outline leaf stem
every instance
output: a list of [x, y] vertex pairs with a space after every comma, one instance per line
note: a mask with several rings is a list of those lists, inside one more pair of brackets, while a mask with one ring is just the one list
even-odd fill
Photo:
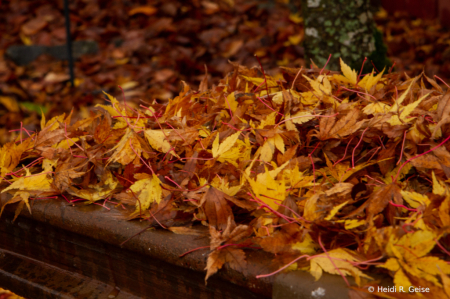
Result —
[[256, 277], [257, 279], [262, 278], [268, 277], [276, 274], [280, 272], [296, 262], [301, 259], [307, 257], [308, 257], [309, 259], [310, 255], [303, 255], [301, 256], [300, 256], [284, 266], [276, 271], [273, 272], [268, 274], [258, 275]]
[[441, 146], [445, 143], [450, 139], [450, 134], [446, 139], [436, 146], [429, 150], [423, 153], [409, 159], [402, 164], [398, 171], [396, 176], [394, 180], [394, 182], [396, 182], [401, 170], [406, 164], [407, 163], [426, 154], [433, 151], [437, 148]]
[[318, 242], [319, 244], [326, 255], [332, 264], [344, 280], [349, 288], [350, 286], [350, 285], [348, 281], [341, 271], [335, 264], [333, 260], [329, 255], [322, 243], [321, 239], [321, 235], [319, 233]]
[[363, 138], [365, 131], [370, 127], [367, 127], [363, 132], [359, 141], [355, 147], [352, 153], [352, 168], [355, 168], [354, 163], [354, 155], [357, 148], [363, 139]]
[[407, 130], [404, 131], [404, 136], [402, 144], [401, 153], [400, 157], [397, 163], [395, 164], [397, 165], [399, 164], [402, 158], [403, 154], [404, 148], [406, 137]]
[[201, 246], [203, 247], [199, 247], [188, 251], [178, 256], [181, 257], [182, 257], [186, 255], [195, 251], [205, 249], [210, 248], [210, 246]]

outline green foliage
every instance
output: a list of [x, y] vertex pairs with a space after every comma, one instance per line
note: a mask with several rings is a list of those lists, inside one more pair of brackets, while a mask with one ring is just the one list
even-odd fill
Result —
[[[390, 67], [392, 64], [390, 60], [387, 56], [387, 48], [383, 40], [383, 36], [380, 30], [376, 29], [374, 30], [374, 34], [375, 44], [376, 50], [371, 53], [368, 58], [370, 63], [370, 61], [372, 61], [376, 68], [380, 71], [384, 68]], [[371, 71], [373, 67], [371, 63], [364, 67], [364, 72], [369, 72]]]

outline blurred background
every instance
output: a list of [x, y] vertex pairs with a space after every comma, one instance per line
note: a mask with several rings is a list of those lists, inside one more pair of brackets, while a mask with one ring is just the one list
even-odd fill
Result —
[[[278, 66], [296, 67], [309, 67], [310, 61], [305, 58], [305, 28], [301, 0], [193, 0], [185, 1], [69, 0], [71, 37], [73, 43], [75, 86], [71, 88], [67, 59], [64, 5], [63, 0], [0, 0], [0, 96], [0, 144], [13, 140], [16, 135], [13, 131], [23, 126], [30, 131], [38, 130], [41, 112], [50, 117], [75, 110], [77, 117], [86, 117], [91, 107], [98, 103], [104, 103], [102, 89], [122, 100], [120, 85], [129, 101], [137, 105], [155, 100], [163, 103], [178, 94], [181, 79], [185, 81], [196, 91], [207, 67], [208, 84], [217, 84], [232, 68], [229, 60], [251, 67], [260, 65], [254, 55], [259, 57], [265, 72], [277, 77]], [[437, 75], [448, 83], [450, 75], [450, 0], [375, 0], [371, 2], [375, 24], [382, 34], [389, 60], [395, 66], [394, 70], [413, 76], [424, 71], [430, 77]], [[314, 5], [319, 0], [308, 0], [308, 5]]]

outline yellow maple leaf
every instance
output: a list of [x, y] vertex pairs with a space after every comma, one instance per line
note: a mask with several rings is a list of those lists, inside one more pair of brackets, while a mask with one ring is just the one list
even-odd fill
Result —
[[222, 179], [216, 176], [211, 182], [211, 186], [215, 187], [215, 188], [220, 190], [226, 194], [230, 196], [234, 196], [240, 190], [243, 185], [241, 182], [241, 184], [236, 186], [230, 187], [229, 184], [228, 180], [225, 178]]
[[58, 160], [56, 159], [52, 160], [44, 158], [42, 163], [42, 167], [44, 170], [44, 172], [52, 172], [54, 168], [55, 167], [56, 167]]
[[277, 149], [283, 154], [285, 153], [285, 145], [283, 139], [280, 134], [276, 134], [273, 138], [274, 138], [274, 142]]
[[169, 133], [173, 130], [144, 130], [144, 135], [151, 146], [153, 148], [158, 151], [165, 153], [169, 152], [169, 151], [172, 147], [170, 143], [166, 140], [165, 141], [165, 137], [169, 135]]
[[279, 206], [275, 202], [281, 203], [286, 197], [286, 191], [285, 184], [284, 180], [275, 180], [275, 178], [279, 172], [281, 172], [288, 163], [287, 161], [286, 163], [271, 172], [266, 169], [264, 173], [259, 174], [255, 180], [251, 179], [245, 172], [244, 175], [248, 182], [249, 182], [253, 192], [256, 196], [271, 208], [277, 210]]
[[340, 75], [335, 75], [334, 78], [344, 83], [356, 84], [357, 82], [357, 74], [355, 70], [353, 70], [346, 64], [344, 62], [341, 58], [340, 60], [341, 70], [344, 76]]
[[419, 128], [417, 123], [416, 121], [412, 127], [411, 127], [407, 133], [407, 138], [412, 141], [416, 144], [418, 144], [422, 143], [423, 139], [427, 137], [419, 130]]
[[317, 212], [318, 208], [317, 203], [320, 197], [324, 194], [323, 191], [318, 190], [320, 191], [317, 192], [313, 195], [307, 198], [304, 207], [304, 212], [303, 216], [306, 220], [311, 221], [317, 220], [317, 219], [321, 218], [322, 214]]
[[374, 72], [371, 73], [367, 75], [362, 79], [358, 82], [358, 86], [359, 86], [367, 90], [368, 91], [370, 91], [372, 87], [376, 85], [380, 80], [382, 77], [385, 70], [384, 68], [378, 75], [374, 76]]
[[321, 94], [330, 95], [332, 91], [332, 87], [329, 81], [326, 76], [319, 76], [316, 80], [312, 80], [312, 79], [304, 75], [303, 76], [310, 84], [314, 91], [321, 95]]
[[390, 109], [388, 112], [394, 112], [394, 113], [398, 111], [399, 107], [400, 104], [405, 100], [407, 95], [408, 95], [411, 88], [414, 83], [415, 83], [416, 79], [415, 77], [411, 82], [410, 84], [404, 93], [396, 100], [394, 104]]
[[408, 290], [409, 287], [412, 286], [412, 283], [403, 271], [404, 270], [400, 269], [395, 273], [394, 278], [394, 283], [400, 290], [400, 286], [402, 290]]
[[235, 167], [239, 167], [239, 166], [238, 162], [241, 161], [246, 160], [250, 160], [251, 152], [252, 148], [250, 142], [248, 138], [246, 138], [244, 142], [238, 139], [236, 141], [235, 145], [228, 150], [223, 153], [218, 157], [218, 161], [222, 163], [227, 162], [235, 166]]
[[145, 127], [146, 120], [144, 117], [140, 118], [128, 118], [131, 116], [131, 112], [127, 111], [127, 109], [121, 105], [118, 100], [107, 93], [102, 92], [107, 96], [111, 103], [111, 105], [105, 105], [97, 104], [96, 107], [101, 107], [107, 111], [113, 117], [117, 120], [117, 121], [112, 129], [116, 129], [125, 128], [129, 122], [133, 130], [137, 131], [141, 130], [141, 128]]
[[53, 180], [48, 172], [48, 168], [42, 173], [32, 175], [29, 169], [25, 168], [26, 174], [15, 181], [6, 188], [1, 191], [1, 193], [8, 191], [14, 195], [11, 199], [4, 204], [0, 212], [0, 216], [1, 215], [6, 204], [10, 204], [20, 202], [15, 215], [14, 220], [16, 219], [22, 209], [24, 204], [26, 205], [31, 215], [31, 210], [28, 199], [31, 195], [36, 196], [43, 195], [48, 196], [53, 195], [57, 193], [51, 185]]
[[211, 135], [211, 131], [206, 127], [204, 126], [200, 126], [199, 129], [199, 136], [205, 138], [209, 137]]
[[[408, 273], [409, 276], [414, 276], [418, 278], [422, 278], [433, 283], [438, 287], [442, 287], [442, 286], [437, 277], [440, 274], [450, 274], [450, 267], [445, 261], [436, 257], [428, 256], [427, 257], [417, 258], [410, 260], [404, 260], [400, 258], [396, 259], [400, 267], [399, 268], [394, 276], [394, 283], [398, 286], [404, 286], [408, 284], [409, 280], [404, 273]], [[390, 262], [390, 265], [394, 268], [395, 266], [393, 262]]]
[[[126, 115], [125, 111], [120, 105], [117, 99], [114, 97], [105, 92], [103, 92], [108, 98], [111, 102], [112, 106], [108, 105], [105, 105], [97, 104], [96, 107], [101, 107], [107, 111], [108, 111], [111, 116], [115, 116]], [[123, 118], [119, 117], [116, 119], [120, 122], [124, 122], [126, 126], [126, 122]]]
[[11, 190], [18, 190], [32, 192], [38, 192], [42, 193], [47, 192], [55, 192], [51, 185], [53, 180], [48, 173], [40, 173], [32, 175], [29, 169], [25, 167], [26, 174], [18, 179], [6, 188], [1, 191], [1, 193]]
[[[314, 113], [306, 111], [305, 111], [300, 111], [295, 114], [291, 116], [286, 116], [286, 119], [288, 119], [294, 123], [299, 124], [305, 123], [315, 118], [315, 116], [310, 116]], [[295, 129], [295, 126], [294, 127]]]
[[333, 208], [329, 213], [327, 217], [325, 217], [325, 220], [329, 221], [330, 220], [336, 215], [336, 213], [348, 203], [348, 201], [346, 201], [341, 204], [337, 206], [333, 207]]
[[267, 171], [267, 169], [265, 169], [266, 171], [257, 175], [257, 182], [262, 183], [260, 184], [265, 184], [268, 182], [266, 181], [269, 177], [275, 179], [279, 173], [281, 173], [289, 163], [289, 162], [290, 161], [286, 162], [280, 166], [270, 171]]
[[[419, 256], [420, 257], [424, 256], [432, 249], [433, 249], [436, 243], [435, 239], [436, 237], [436, 233], [428, 230], [420, 230], [413, 233], [409, 234], [410, 236], [404, 238], [411, 240], [410, 241], [411, 250], [415, 253], [415, 257]], [[403, 236], [398, 243], [402, 244]], [[408, 258], [407, 254], [404, 259]]]
[[132, 214], [138, 214], [142, 211], [146, 211], [150, 207], [151, 203], [155, 202], [159, 204], [161, 200], [162, 194], [161, 182], [157, 176], [154, 173], [151, 178], [146, 178], [136, 181], [130, 188], [131, 191], [136, 194], [138, 199], [139, 199], [136, 203], [136, 211]]
[[380, 267], [385, 268], [391, 271], [395, 272], [399, 270], [400, 268], [400, 266], [396, 258], [389, 258], [383, 265], [379, 265], [376, 267]]
[[358, 227], [367, 223], [365, 219], [357, 220], [359, 219], [351, 219], [347, 220], [344, 220], [344, 226], [346, 230], [349, 230]]
[[257, 86], [262, 86], [260, 87], [261, 93], [259, 94], [263, 95], [267, 93], [266, 89], [266, 85], [267, 85], [270, 93], [273, 89], [279, 90], [278, 89], [278, 84], [275, 79], [267, 75], [266, 76], [266, 83], [267, 84], [262, 84], [265, 80], [264, 78], [250, 77], [242, 75], [241, 77], [245, 80], [252, 83]]
[[441, 271], [446, 274], [450, 274], [450, 265], [444, 260], [440, 259], [437, 257], [430, 256], [426, 256], [419, 259], [418, 259], [414, 262], [414, 266], [421, 270], [422, 271], [427, 273], [431, 275], [437, 276], [440, 272]]
[[266, 161], [264, 162], [269, 162], [271, 161], [276, 148], [282, 153], [284, 154], [285, 150], [285, 146], [284, 141], [280, 134], [276, 134], [272, 137], [267, 138], [260, 150], [261, 160]]
[[315, 107], [320, 103], [320, 97], [317, 96], [317, 95], [310, 91], [306, 92], [304, 92], [300, 94], [300, 99], [302, 104]]
[[[190, 89], [189, 85], [185, 83], [187, 82], [182, 81], [181, 82], [183, 85], [183, 90], [173, 99], [169, 99], [169, 102], [165, 110], [162, 120], [168, 119], [169, 118], [175, 116], [177, 111], [179, 111], [179, 107], [183, 105], [185, 102], [190, 101], [191, 97], [192, 96], [187, 94], [189, 93]], [[225, 92], [227, 92], [226, 89]], [[214, 98], [209, 98], [212, 99]]]
[[431, 94], [429, 93], [420, 98], [420, 99], [406, 106], [402, 106], [400, 109], [401, 111], [400, 115], [392, 115], [390, 120], [389, 121], [389, 122], [392, 126], [397, 125], [401, 125], [406, 122], [408, 122], [416, 118], [407, 118], [420, 103]]
[[294, 193], [296, 189], [299, 189], [305, 187], [313, 187], [314, 185], [313, 181], [314, 177], [312, 176], [306, 176], [305, 177], [304, 172], [299, 171], [299, 169], [298, 165], [295, 165], [293, 169], [285, 169], [283, 173], [283, 178], [285, 181], [287, 186], [289, 186], [291, 191], [290, 192]]
[[430, 199], [426, 196], [422, 194], [416, 192], [412, 192], [406, 191], [401, 190], [401, 193], [404, 200], [408, 202], [409, 205], [413, 208], [417, 208], [422, 205], [427, 207], [430, 203]]
[[445, 195], [446, 191], [445, 184], [443, 186], [436, 177], [434, 171], [432, 171], [433, 190], [433, 193], [437, 195]]
[[[283, 93], [284, 92], [281, 91], [274, 93], [272, 99], [272, 101], [278, 105], [281, 105], [282, 104], [284, 100]], [[289, 89], [288, 91], [290, 91]]]
[[112, 190], [108, 189], [102, 190], [101, 191], [89, 189], [77, 189], [71, 186], [70, 185], [68, 190], [67, 188], [67, 192], [72, 195], [80, 198], [88, 200], [91, 203], [101, 200], [106, 198], [112, 194]]
[[286, 118], [287, 120], [285, 121], [286, 129], [289, 131], [294, 131], [298, 132], [297, 128], [296, 127], [291, 120], [288, 120], [292, 117], [291, 116], [288, 112], [288, 114], [286, 114]]
[[389, 111], [390, 109], [391, 108], [387, 105], [383, 103], [379, 102], [375, 102], [369, 104], [362, 109], [363, 113], [364, 113], [367, 115], [379, 113], [385, 113]]
[[433, 249], [436, 243], [436, 233], [428, 230], [419, 230], [412, 233], [403, 235], [398, 241], [389, 241], [386, 245], [386, 251], [389, 256], [395, 256], [397, 259], [407, 261], [416, 261], [417, 258], [425, 256], [429, 251]]
[[73, 137], [75, 138], [67, 138], [64, 140], [63, 140], [57, 144], [52, 145], [53, 148], [70, 149], [68, 148], [72, 146], [80, 139], [77, 137]]
[[441, 204], [440, 208], [439, 209], [439, 216], [444, 226], [450, 226], [450, 195], [448, 194], [447, 194], [445, 199]]
[[99, 200], [104, 199], [108, 197], [113, 194], [115, 190], [118, 185], [118, 182], [114, 175], [109, 171], [105, 171], [100, 178], [100, 182], [96, 184], [92, 184], [88, 185], [88, 188], [84, 189], [78, 189], [70, 185], [67, 191], [69, 194], [88, 200], [90, 204]]
[[289, 36], [288, 39], [290, 43], [290, 44], [294, 45], [298, 45], [302, 40], [304, 36], [302, 32], [301, 34], [293, 35]]
[[65, 115], [65, 113], [62, 114], [54, 117], [47, 122], [45, 120], [45, 116], [42, 112], [41, 125], [41, 130], [43, 130], [45, 128], [50, 126], [51, 127], [46, 130], [51, 131], [53, 131], [60, 127], [60, 123], [63, 123]]
[[278, 112], [272, 112], [263, 120], [261, 122], [258, 126], [257, 129], [264, 129], [265, 126], [271, 126], [275, 124], [275, 120], [277, 113]]
[[372, 279], [371, 277], [365, 274], [360, 270], [349, 262], [358, 262], [359, 260], [346, 249], [338, 248], [322, 254], [314, 256], [311, 260], [311, 268], [310, 273], [314, 276], [316, 281], [322, 276], [322, 272], [324, 271], [331, 274], [339, 275], [341, 274], [347, 276], [351, 275], [355, 278], [355, 282], [359, 285], [361, 284], [361, 278], [363, 277], [368, 279]]
[[117, 162], [123, 165], [126, 165], [130, 163], [137, 157], [141, 155], [142, 151], [141, 145], [139, 140], [133, 131], [129, 128], [127, 128], [125, 133], [117, 145], [113, 147], [110, 151], [114, 151], [113, 155], [112, 155], [108, 161], [108, 165], [111, 162]]
[[231, 92], [227, 97], [225, 103], [225, 108], [233, 110], [231, 111], [234, 112], [235, 112], [236, 108], [237, 110], [238, 103], [235, 98], [235, 92]]
[[238, 132], [234, 134], [225, 139], [219, 146], [219, 135], [216, 136], [216, 138], [213, 143], [212, 150], [213, 157], [216, 158], [227, 151], [234, 146], [239, 137], [241, 133], [239, 132]]
[[389, 184], [393, 182], [393, 178], [396, 178], [398, 172], [401, 166], [402, 167], [401, 169], [398, 177], [397, 180], [400, 180], [404, 178], [409, 172], [412, 168], [413, 167], [411, 163], [407, 163], [403, 168], [402, 165], [399, 165], [391, 171], [386, 174], [384, 178], [380, 178], [387, 184]]
[[273, 155], [275, 151], [275, 142], [274, 137], [271, 137], [266, 140], [261, 148], [260, 154], [261, 160], [265, 161], [266, 162], [270, 162], [272, 159]]
[[13, 170], [19, 163], [22, 155], [28, 148], [33, 139], [29, 138], [18, 144], [14, 143], [16, 142], [11, 142], [4, 144], [0, 151], [0, 174], [1, 172], [0, 183], [1, 183], [4, 177]]
[[304, 237], [302, 242], [298, 242], [294, 243], [291, 247], [292, 249], [300, 251], [303, 254], [307, 254], [311, 255], [315, 254], [318, 248], [320, 248], [316, 242], [314, 242], [309, 233], [306, 233]]

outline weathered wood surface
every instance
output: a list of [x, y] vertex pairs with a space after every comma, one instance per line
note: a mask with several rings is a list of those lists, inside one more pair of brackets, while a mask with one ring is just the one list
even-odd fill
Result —
[[[209, 239], [183, 235], [177, 235], [169, 231], [159, 230], [146, 231], [122, 246], [118, 245], [143, 229], [148, 225], [144, 222], [120, 220], [120, 210], [110, 206], [110, 211], [96, 205], [71, 207], [64, 201], [47, 200], [34, 201], [31, 215], [26, 211], [12, 224], [14, 210], [8, 207], [0, 219], [0, 286], [7, 287], [18, 294], [30, 298], [105, 298], [116, 289], [120, 290], [116, 298], [127, 298], [131, 296], [144, 298], [270, 298], [272, 291], [271, 279], [258, 280], [254, 277], [268, 270], [261, 269], [264, 252], [247, 253], [250, 266], [247, 273], [240, 273], [226, 267], [209, 279], [206, 287], [204, 279], [208, 250], [196, 251], [182, 258], [178, 255], [195, 248], [209, 245]], [[119, 293], [125, 293], [126, 297], [120, 297]]]

